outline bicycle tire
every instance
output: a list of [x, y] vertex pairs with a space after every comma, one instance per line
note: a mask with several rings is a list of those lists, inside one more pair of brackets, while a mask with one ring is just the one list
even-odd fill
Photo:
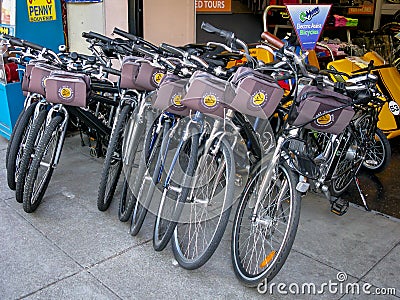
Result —
[[23, 194], [25, 183], [26, 176], [29, 169], [30, 164], [32, 161], [32, 156], [35, 152], [35, 148], [36, 148], [45, 129], [46, 124], [47, 110], [43, 110], [39, 112], [37, 117], [33, 122], [26, 140], [22, 158], [17, 176], [16, 185], [16, 191], [15, 196], [18, 203], [23, 203]]
[[14, 129], [14, 135], [12, 139], [9, 143], [9, 147], [6, 166], [7, 172], [7, 179], [8, 187], [12, 190], [16, 190], [16, 170], [19, 164], [19, 159], [22, 158], [23, 152], [24, 141], [27, 137], [35, 109], [37, 103], [33, 103], [22, 113], [21, 118], [17, 125]]
[[[260, 197], [256, 186], [263, 180], [263, 172], [267, 170], [267, 166], [263, 168], [250, 178], [240, 198], [239, 206], [237, 208], [233, 223], [231, 246], [231, 255], [234, 271], [236, 276], [244, 286], [255, 287], [265, 279], [269, 282], [273, 279], [283, 266], [289, 254], [296, 236], [300, 214], [301, 194], [296, 190], [297, 178], [296, 174], [290, 169], [286, 162], [278, 164], [276, 176], [272, 176], [271, 182]], [[256, 199], [262, 199], [263, 202], [256, 207]], [[283, 235], [282, 241], [278, 241], [278, 233]], [[281, 225], [286, 228], [278, 229], [272, 227]], [[276, 247], [273, 246], [274, 238], [277, 240]], [[287, 218], [283, 215], [289, 209]], [[255, 202], [251, 199], [255, 196]]]
[[[47, 188], [53, 173], [54, 169], [52, 165], [54, 162], [54, 156], [56, 152], [60, 137], [60, 133], [59, 129], [63, 121], [63, 117], [58, 115], [53, 118], [47, 126], [42, 138], [40, 140], [27, 176], [24, 189], [23, 202], [23, 208], [25, 212], [30, 213], [34, 212], [40, 204]], [[38, 178], [39, 168], [43, 165], [46, 169], [40, 182], [40, 186], [36, 188], [35, 184]], [[47, 156], [47, 154], [51, 154], [48, 162], [42, 163], [45, 155]], [[51, 150], [49, 146], [55, 146]]]
[[[143, 152], [147, 148], [146, 144], [146, 140], [144, 136], [151, 128], [149, 122], [145, 121], [145, 128], [139, 126], [137, 121], [141, 118], [135, 118], [131, 121], [137, 123], [133, 127], [136, 132], [132, 132], [132, 136], [137, 138], [133, 143], [133, 147], [130, 148], [129, 155], [130, 164], [129, 169], [124, 169], [124, 184], [123, 191], [120, 198], [118, 213], [119, 220], [122, 222], [127, 222], [132, 215], [133, 210], [136, 205], [137, 193], [136, 187], [137, 183], [144, 173], [146, 165], [142, 157]], [[136, 167], [137, 171], [132, 176], [133, 168]], [[134, 176], [132, 185], [130, 187], [131, 177]]]
[[367, 149], [366, 157], [363, 163], [363, 168], [373, 172], [378, 173], [383, 171], [387, 168], [390, 163], [391, 157], [391, 146], [385, 134], [381, 130], [377, 128], [375, 134], [375, 144]]
[[[140, 187], [136, 196], [137, 198], [132, 214], [130, 229], [130, 234], [135, 237], [139, 232], [142, 227], [144, 221], [148, 211], [148, 206], [150, 203], [148, 196], [150, 195], [151, 191], [147, 190], [147, 194], [143, 197], [144, 188], [146, 184], [145, 181], [149, 180], [155, 184], [156, 178], [158, 173], [154, 171], [156, 170], [154, 165], [157, 165], [158, 157], [158, 150], [160, 149], [162, 140], [164, 134], [167, 130], [164, 125], [160, 132], [157, 135], [153, 143], [150, 143], [154, 137], [154, 131], [150, 129], [147, 133], [145, 140], [145, 149], [142, 153], [141, 161], [140, 162], [141, 166], [147, 166], [140, 171], [142, 172], [138, 172], [138, 179], [137, 183], [140, 183]], [[158, 117], [152, 125], [154, 129], [158, 122]], [[153, 189], [155, 186], [149, 186], [149, 189]], [[146, 176], [146, 170], [150, 174]], [[134, 187], [135, 191], [137, 189]], [[150, 172], [153, 171], [153, 174]]]
[[[153, 247], [155, 251], [161, 251], [165, 249], [172, 236], [179, 219], [184, 202], [186, 199], [190, 190], [189, 187], [190, 180], [194, 174], [196, 160], [197, 160], [198, 147], [199, 143], [199, 135], [194, 135], [187, 141], [190, 141], [189, 153], [187, 153], [188, 159], [184, 163], [180, 163], [183, 173], [184, 178], [180, 181], [174, 181], [177, 186], [172, 187], [172, 182], [167, 186], [163, 185], [162, 196], [154, 224], [153, 235]], [[169, 211], [165, 201], [169, 202], [168, 199], [177, 199], [174, 201], [170, 202], [171, 206]], [[169, 192], [179, 191], [176, 195], [169, 196]], [[179, 151], [184, 151], [186, 147], [182, 147]], [[164, 139], [169, 139], [169, 134], [164, 137]], [[162, 148], [162, 154], [164, 151], [162, 146]], [[183, 155], [177, 154], [181, 157]]]
[[122, 222], [127, 222], [131, 216], [133, 208], [136, 202], [136, 198], [133, 194], [131, 189], [130, 189], [128, 181], [124, 178], [123, 185], [121, 195], [121, 196], [118, 213], [119, 220]]
[[[181, 218], [176, 226], [171, 240], [173, 253], [176, 260], [181, 267], [185, 269], [191, 270], [199, 268], [205, 264], [212, 256], [217, 248], [224, 234], [232, 207], [233, 202], [234, 187], [235, 165], [232, 150], [227, 140], [223, 139], [220, 144], [220, 147], [217, 153], [208, 151], [212, 149], [205, 149], [200, 157], [196, 166], [195, 178], [198, 174], [202, 176], [195, 182], [196, 186], [191, 185], [191, 190], [182, 213]], [[217, 189], [219, 184], [221, 189], [223, 200], [218, 197]], [[209, 190], [209, 184], [204, 184], [203, 179], [211, 183], [212, 188]], [[208, 171], [215, 173], [210, 177]], [[205, 188], [204, 195], [202, 189], [203, 185]], [[202, 218], [196, 221], [196, 217]], [[211, 161], [206, 160], [211, 157]], [[204, 215], [205, 220], [201, 220]], [[225, 179], [221, 177], [225, 175]], [[211, 190], [211, 194], [207, 193]], [[202, 200], [201, 196], [205, 196]], [[187, 223], [185, 219], [189, 219]], [[194, 231], [190, 230], [194, 227]]]
[[97, 204], [98, 211], [106, 211], [109, 207], [112, 201], [120, 176], [122, 169], [122, 142], [124, 129], [127, 122], [130, 117], [132, 110], [131, 105], [124, 105], [119, 114], [114, 128], [113, 129], [107, 148], [106, 155], [104, 162], [98, 191]]
[[18, 117], [14, 125], [14, 128], [11, 133], [10, 138], [7, 145], [6, 152], [6, 170], [8, 167], [9, 156], [11, 145], [12, 144], [15, 134], [16, 128], [18, 128], [19, 124], [20, 123], [25, 111], [25, 107], [18, 116]]

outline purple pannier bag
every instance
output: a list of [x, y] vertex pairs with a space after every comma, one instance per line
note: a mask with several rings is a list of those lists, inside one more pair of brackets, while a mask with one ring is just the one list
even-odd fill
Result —
[[272, 77], [247, 67], [239, 67], [232, 80], [232, 83], [236, 85], [236, 95], [233, 100], [229, 105], [236, 110], [244, 114], [265, 119], [269, 118], [275, 111], [284, 93], [284, 91]]
[[185, 94], [185, 87], [189, 80], [190, 79], [184, 79], [176, 75], [172, 74], [166, 74], [163, 78], [157, 91], [157, 94], [152, 103], [152, 106], [163, 111], [167, 111], [181, 116], [188, 116], [191, 110], [182, 104], [182, 99]]
[[32, 60], [25, 66], [25, 70], [24, 73], [22, 77], [22, 81], [21, 86], [22, 90], [24, 93], [29, 92], [29, 84], [33, 67], [36, 63], [36, 61]]
[[53, 71], [49, 77], [46, 82], [46, 101], [53, 103], [59, 103], [72, 106], [86, 107], [88, 98], [90, 93], [90, 79], [89, 75], [76, 73], [61, 71]]
[[121, 74], [120, 87], [124, 89], [135, 89], [139, 90], [152, 91], [156, 89], [159, 85], [166, 71], [160, 68], [151, 65], [149, 61], [142, 57], [129, 56], [124, 58], [121, 69]]
[[41, 63], [36, 63], [32, 68], [28, 87], [28, 91], [33, 93], [37, 93], [43, 96], [45, 96], [46, 93], [45, 88], [47, 79], [52, 71], [55, 70], [59, 70], [59, 68], [54, 66]]
[[161, 81], [164, 76], [165, 76], [166, 70], [154, 66], [150, 64], [151, 63], [145, 60], [141, 60], [140, 63], [139, 71], [136, 80], [135, 84], [139, 87], [138, 90], [152, 91], [158, 88]]
[[189, 81], [189, 87], [185, 96], [182, 101], [182, 104], [195, 111], [198, 111], [210, 115], [217, 116], [223, 118], [224, 116], [225, 109], [230, 107], [225, 103], [230, 103], [235, 95], [234, 91], [230, 84], [230, 83], [211, 74], [201, 71], [195, 71]]
[[130, 56], [125, 56], [122, 62], [121, 71], [120, 84], [120, 88], [125, 89], [139, 89], [139, 88], [136, 84], [136, 80], [139, 70], [140, 64], [137, 60], [143, 59], [142, 57]]
[[[328, 133], [336, 134], [340, 134], [350, 122], [353, 117], [355, 112], [350, 105], [352, 99], [347, 96], [326, 88], [320, 90], [315, 86], [305, 86], [299, 94], [295, 109], [297, 109], [297, 115], [293, 123], [294, 126], [301, 126], [305, 124], [306, 128]], [[338, 108], [348, 104], [344, 107], [339, 109]]]

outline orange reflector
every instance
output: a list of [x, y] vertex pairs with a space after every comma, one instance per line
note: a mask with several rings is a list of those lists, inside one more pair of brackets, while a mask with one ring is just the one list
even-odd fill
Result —
[[272, 261], [276, 253], [276, 252], [274, 249], [273, 252], [272, 250], [260, 265], [260, 268], [263, 268]]

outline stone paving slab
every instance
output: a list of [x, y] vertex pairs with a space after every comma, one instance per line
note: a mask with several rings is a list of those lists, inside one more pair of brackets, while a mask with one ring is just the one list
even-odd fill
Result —
[[372, 212], [366, 212], [365, 210], [351, 206], [348, 211], [344, 216], [339, 217], [330, 212], [329, 202], [322, 198], [309, 194], [303, 201], [299, 228], [294, 247], [298, 251], [310, 257], [335, 268], [359, 279], [360, 279], [396, 245], [400, 240], [400, 223], [387, 218]]
[[400, 269], [399, 265], [400, 261], [400, 246], [399, 244], [391, 250], [375, 267], [370, 270], [367, 275], [362, 278], [365, 281], [379, 287], [390, 288], [394, 288], [398, 291], [397, 295], [400, 296]]
[[0, 299], [10, 299], [17, 298], [35, 291], [47, 285], [78, 272], [82, 269], [73, 259], [33, 226], [10, 208], [2, 202], [0, 208], [0, 238], [1, 236], [0, 259], [1, 264], [0, 271]]
[[81, 272], [68, 278], [59, 281], [32, 294], [25, 298], [30, 300], [39, 299], [50, 299], [55, 300], [60, 299], [78, 299], [115, 300], [120, 298], [102, 284], [86, 271]]
[[[13, 193], [6, 185], [4, 156], [7, 142], [0, 138], [0, 255], [0, 299], [11, 299], [26, 296], [31, 299], [161, 299], [279, 299], [283, 298], [292, 299], [366, 299], [359, 295], [345, 295], [338, 293], [326, 293], [322, 295], [284, 295], [277, 293], [260, 295], [257, 290], [244, 287], [236, 278], [231, 265], [230, 251], [231, 221], [217, 251], [207, 264], [198, 270], [188, 271], [178, 267], [169, 245], [163, 252], [154, 252], [151, 242], [154, 218], [151, 214], [147, 217], [140, 233], [135, 237], [128, 235], [129, 223], [119, 223], [117, 215], [118, 195], [107, 212], [99, 212], [96, 206], [97, 190], [103, 159], [91, 158], [86, 147], [81, 148], [77, 137], [66, 139], [60, 163], [53, 176], [43, 202], [35, 213], [29, 214], [23, 212], [21, 204], [16, 203]], [[310, 193], [303, 199], [299, 229], [294, 246], [285, 265], [272, 283], [297, 284], [314, 283], [317, 287], [331, 281], [336, 283], [339, 271], [346, 273], [347, 283], [366, 282], [378, 287], [395, 287], [399, 294], [398, 271], [400, 232], [400, 222], [353, 207], [342, 218], [329, 213], [329, 202]], [[381, 299], [392, 299], [386, 296]]]

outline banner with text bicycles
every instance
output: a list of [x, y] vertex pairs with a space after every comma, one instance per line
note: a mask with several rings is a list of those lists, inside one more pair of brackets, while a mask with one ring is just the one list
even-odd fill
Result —
[[295, 28], [296, 34], [300, 42], [301, 48], [304, 50], [313, 50], [315, 47], [317, 41], [318, 41], [326, 20], [331, 7], [331, 5], [317, 5], [286, 5], [288, 11], [294, 28]]

